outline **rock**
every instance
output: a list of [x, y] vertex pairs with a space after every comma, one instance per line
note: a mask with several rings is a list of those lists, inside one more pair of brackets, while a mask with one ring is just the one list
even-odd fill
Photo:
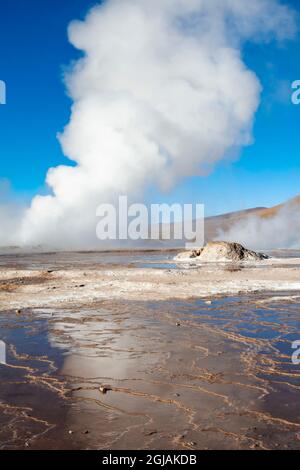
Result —
[[175, 260], [187, 260], [196, 259], [200, 261], [209, 262], [225, 262], [229, 261], [233, 262], [246, 261], [260, 261], [268, 258], [268, 256], [251, 250], [249, 250], [238, 243], [218, 241], [214, 242], [210, 242], [204, 247], [199, 250], [188, 251], [178, 254], [175, 258]]
[[203, 248], [200, 248], [202, 249], [189, 251], [179, 253], [175, 258], [177, 260], [184, 260], [188, 258], [189, 259], [198, 258], [201, 254], [203, 250]]
[[197, 443], [193, 441], [189, 442], [189, 445], [194, 447], [195, 445], [196, 447]]
[[224, 260], [225, 261], [259, 261], [267, 258], [267, 256], [247, 249], [241, 245], [237, 243], [221, 242], [209, 242], [204, 248], [200, 256], [201, 260], [212, 261]]
[[99, 391], [104, 394], [105, 394], [109, 391], [113, 389], [109, 386], [106, 386], [102, 385], [99, 387]]
[[145, 431], [143, 434], [146, 436], [151, 436], [155, 434], [157, 434], [158, 431], [156, 430], [151, 430], [149, 431]]

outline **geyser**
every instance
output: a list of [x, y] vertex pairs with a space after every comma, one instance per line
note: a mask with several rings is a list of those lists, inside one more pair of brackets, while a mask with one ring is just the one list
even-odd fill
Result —
[[136, 202], [143, 202], [144, 189], [157, 184], [160, 189], [168, 189], [179, 179], [196, 175], [205, 176], [213, 169], [214, 165], [234, 150], [250, 143], [253, 118], [259, 103], [261, 85], [254, 73], [246, 67], [242, 57], [242, 47], [245, 40], [264, 41], [275, 37], [282, 39], [291, 36], [295, 30], [293, 13], [278, 0], [254, 0], [250, 2], [238, 0], [108, 0], [90, 11], [84, 21], [74, 21], [69, 28], [69, 41], [83, 54], [66, 77], [68, 92], [73, 101], [70, 122], [59, 137], [64, 154], [77, 165], [73, 166], [63, 165], [49, 169], [46, 179], [50, 195], [35, 197], [14, 226], [13, 232], [2, 229], [0, 235], [0, 245], [15, 243], [23, 246], [41, 244], [65, 248], [97, 246], [96, 231], [96, 207], [102, 203], [114, 203], [120, 194], [125, 194]]

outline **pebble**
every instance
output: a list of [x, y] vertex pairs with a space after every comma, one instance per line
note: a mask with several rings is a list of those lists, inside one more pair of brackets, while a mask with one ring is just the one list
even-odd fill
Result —
[[151, 435], [157, 434], [158, 431], [154, 430], [149, 430], [151, 431], [145, 431], [143, 434], [146, 436], [153, 436]]
[[112, 389], [110, 388], [112, 387], [106, 386], [100, 386], [99, 389], [100, 392], [104, 394], [105, 394]]

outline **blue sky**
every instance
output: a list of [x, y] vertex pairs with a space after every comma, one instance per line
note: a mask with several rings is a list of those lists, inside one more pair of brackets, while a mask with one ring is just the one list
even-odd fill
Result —
[[[63, 67], [78, 57], [78, 53], [67, 41], [67, 25], [72, 19], [83, 18], [87, 9], [95, 3], [88, 0], [15, 0], [0, 0], [0, 79], [7, 83], [7, 106], [0, 106], [0, 179], [10, 181], [13, 197], [29, 200], [37, 192], [44, 193], [48, 190], [44, 186], [45, 176], [48, 168], [68, 161], [63, 155], [56, 135], [68, 122], [71, 103], [66, 94], [62, 79]], [[299, 139], [300, 107], [290, 104], [290, 83], [300, 78], [300, 36], [295, 40], [279, 46], [275, 44], [261, 45], [247, 45], [244, 50], [244, 59], [248, 66], [256, 72], [263, 86], [262, 102], [255, 120], [253, 145], [242, 149], [235, 161], [221, 162], [208, 178], [192, 178], [178, 184], [170, 194], [163, 195], [151, 191], [152, 202], [205, 202], [207, 214], [213, 214], [255, 206], [270, 206], [300, 193]], [[300, 11], [299, 2], [290, 0], [285, 2], [291, 4]]]

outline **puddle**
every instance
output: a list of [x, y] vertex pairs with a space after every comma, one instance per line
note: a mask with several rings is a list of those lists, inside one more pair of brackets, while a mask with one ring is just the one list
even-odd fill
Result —
[[276, 301], [270, 294], [262, 294], [192, 301], [138, 302], [102, 301], [90, 308], [27, 310], [19, 314], [12, 312], [2, 312], [0, 318], [0, 336], [7, 344], [7, 366], [1, 364], [0, 403], [0, 448], [42, 448], [122, 449], [188, 449], [191, 441], [198, 449], [300, 448], [300, 369], [291, 362], [291, 342], [298, 337], [300, 322], [300, 303], [296, 300], [288, 302], [286, 293], [278, 293]]

